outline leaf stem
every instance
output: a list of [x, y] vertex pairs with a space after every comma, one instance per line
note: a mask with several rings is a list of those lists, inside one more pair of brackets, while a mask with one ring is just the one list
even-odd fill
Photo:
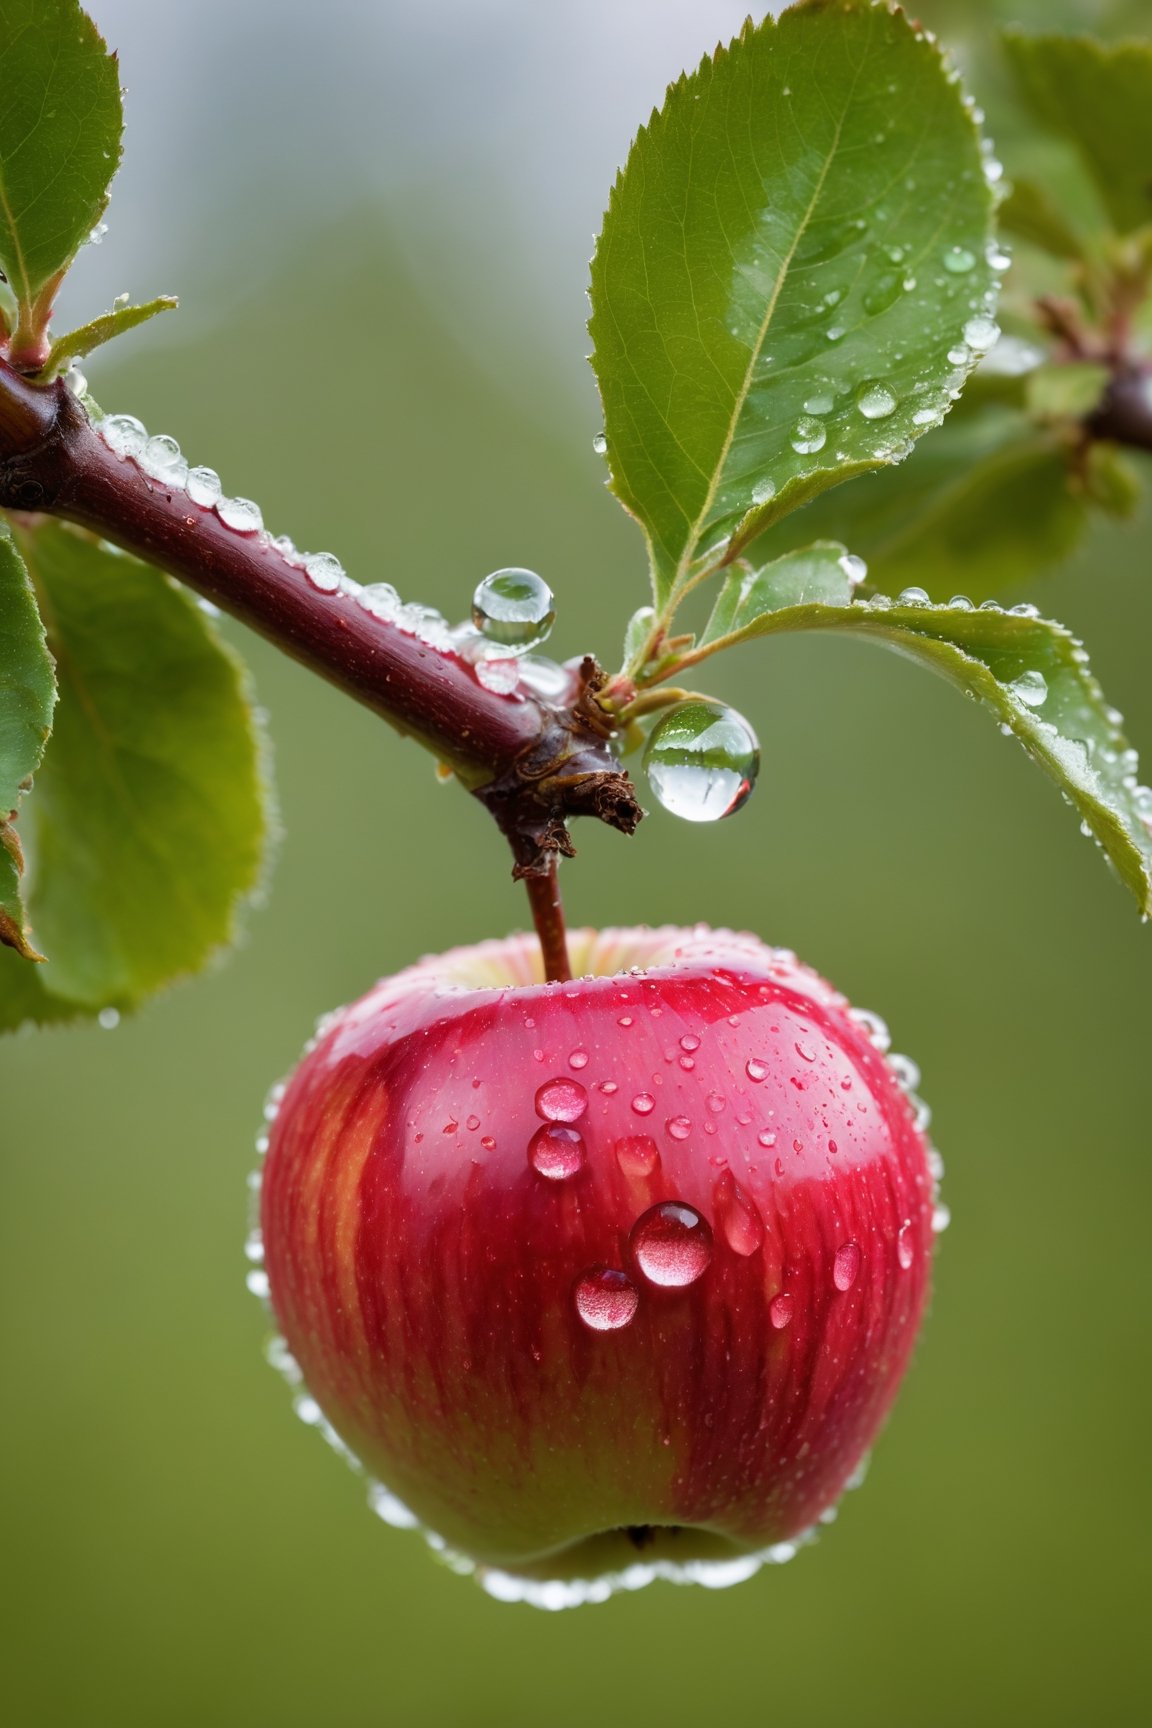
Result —
[[525, 880], [534, 923], [541, 949], [546, 980], [550, 982], [571, 981], [572, 974], [567, 944], [566, 927], [558, 880], [558, 863], [553, 855], [545, 874], [528, 875]]

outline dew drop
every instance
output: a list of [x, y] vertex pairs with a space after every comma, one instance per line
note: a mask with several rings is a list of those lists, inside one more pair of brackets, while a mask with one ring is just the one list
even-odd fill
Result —
[[578, 1120], [587, 1110], [588, 1097], [584, 1086], [577, 1081], [561, 1076], [552, 1079], [542, 1084], [535, 1093], [535, 1107], [538, 1115], [547, 1121], [569, 1123]]
[[659, 1163], [660, 1155], [656, 1141], [649, 1135], [623, 1136], [615, 1142], [614, 1151], [622, 1172], [628, 1177], [646, 1177], [654, 1171]]
[[707, 1096], [706, 1102], [709, 1112], [715, 1115], [723, 1113], [727, 1106], [727, 1101], [724, 1096], [716, 1091], [712, 1091]]
[[757, 1137], [759, 1145], [766, 1149], [771, 1149], [777, 1143], [777, 1135], [775, 1131], [769, 1129], [765, 1129], [760, 1131]]
[[650, 1094], [642, 1093], [635, 1096], [632, 1100], [631, 1108], [637, 1115], [646, 1116], [651, 1114], [655, 1107], [655, 1100]]
[[678, 1141], [683, 1141], [688, 1139], [691, 1133], [692, 1125], [689, 1118], [682, 1116], [668, 1118], [665, 1124], [666, 1131], [671, 1138]]
[[772, 1300], [769, 1307], [769, 1315], [772, 1326], [778, 1330], [783, 1330], [788, 1326], [793, 1316], [794, 1308], [794, 1301], [792, 1296], [786, 1293], [781, 1293]]
[[805, 1062], [813, 1063], [817, 1060], [818, 1052], [814, 1046], [804, 1041], [797, 1041], [794, 1046], [796, 1052]]
[[939, 1234], [947, 1229], [951, 1221], [951, 1210], [946, 1204], [940, 1203], [935, 1206], [932, 1215], [931, 1226], [934, 1233]]
[[753, 1201], [732, 1175], [731, 1170], [725, 1170], [717, 1183], [715, 1193], [718, 1222], [728, 1246], [739, 1256], [746, 1258], [757, 1252], [764, 1240], [764, 1227], [762, 1218]]
[[791, 431], [790, 440], [793, 450], [801, 454], [815, 453], [823, 448], [827, 439], [827, 432], [820, 420], [809, 415], [803, 415], [795, 422]]
[[689, 1053], [694, 1052], [700, 1048], [701, 1041], [700, 1037], [694, 1034], [686, 1034], [679, 1039], [681, 1049]]
[[867, 420], [876, 420], [886, 418], [895, 412], [898, 404], [896, 396], [888, 386], [881, 382], [873, 381], [862, 386], [857, 394], [856, 404], [859, 411]]
[[712, 1253], [712, 1230], [699, 1211], [683, 1203], [672, 1201], [653, 1206], [638, 1219], [631, 1232], [631, 1249], [640, 1270], [651, 1283], [667, 1288], [683, 1288], [697, 1281], [708, 1267]]
[[308, 582], [320, 592], [331, 593], [338, 590], [345, 574], [344, 569], [339, 559], [327, 551], [306, 555], [303, 560], [303, 570]]
[[520, 670], [518, 661], [513, 653], [483, 658], [475, 662], [474, 671], [478, 682], [486, 689], [495, 694], [508, 695], [514, 691], [519, 681]]
[[745, 1070], [748, 1078], [755, 1083], [763, 1083], [769, 1072], [769, 1066], [760, 1059], [750, 1058], [746, 1061]]
[[912, 586], [902, 590], [898, 597], [898, 604], [907, 607], [927, 606], [931, 604], [930, 597], [926, 591], [920, 587]]
[[595, 453], [602, 456], [607, 454], [608, 448], [608, 440], [605, 433], [602, 431], [594, 435], [592, 442], [592, 446]]
[[718, 703], [693, 700], [676, 705], [657, 722], [649, 737], [643, 763], [656, 798], [671, 813], [691, 822], [709, 822], [731, 815], [742, 807], [753, 790], [759, 766], [759, 746], [751, 727], [736, 711]]
[[994, 347], [1000, 335], [1000, 327], [993, 319], [983, 316], [977, 316], [967, 321], [962, 329], [965, 342], [975, 353], [982, 354]]
[[236, 532], [244, 534], [256, 534], [263, 528], [263, 517], [259, 506], [253, 501], [242, 498], [221, 498], [215, 504], [215, 511], [224, 525]]
[[471, 614], [474, 625], [486, 639], [519, 654], [536, 647], [548, 637], [555, 620], [553, 592], [539, 575], [529, 569], [507, 568], [496, 571], [483, 579], [474, 591]]
[[574, 1297], [577, 1313], [585, 1325], [593, 1331], [604, 1332], [619, 1330], [629, 1325], [635, 1316], [639, 1303], [639, 1291], [623, 1271], [604, 1267], [594, 1267], [582, 1274], [576, 1283]]
[[575, 1129], [556, 1122], [546, 1122], [531, 1138], [528, 1150], [529, 1161], [538, 1174], [553, 1181], [568, 1180], [579, 1173], [585, 1163], [585, 1145], [582, 1135]]
[[182, 487], [188, 475], [188, 465], [176, 440], [166, 435], [157, 435], [147, 439], [137, 458], [140, 467], [145, 473], [167, 485]]
[[804, 400], [803, 406], [806, 413], [815, 416], [826, 416], [833, 411], [835, 404], [835, 398], [830, 390], [820, 390]]
[[952, 246], [946, 250], [943, 256], [943, 263], [946, 270], [953, 274], [966, 274], [973, 270], [977, 262], [975, 254], [968, 249], [957, 246]]
[[588, 1052], [583, 1049], [579, 1048], [572, 1051], [569, 1056], [569, 1066], [575, 1070], [581, 1070], [587, 1066], [589, 1059]]
[[106, 1006], [99, 1011], [97, 1018], [99, 1026], [105, 1030], [113, 1030], [119, 1026], [121, 1017], [119, 1012], [114, 1006]]
[[384, 621], [394, 620], [401, 608], [400, 596], [394, 586], [388, 583], [375, 583], [361, 586], [356, 595], [356, 603], [372, 616]]
[[496, 1149], [496, 1141], [494, 1137], [490, 1136], [483, 1136], [480, 1143], [483, 1149], [490, 1152]]
[[859, 1272], [861, 1257], [861, 1252], [858, 1244], [851, 1241], [840, 1246], [836, 1252], [833, 1265], [833, 1281], [837, 1291], [846, 1292], [854, 1285]]
[[839, 567], [844, 575], [853, 586], [857, 586], [867, 578], [868, 568], [866, 561], [856, 554], [845, 553], [838, 560]]
[[197, 505], [208, 508], [213, 507], [222, 496], [222, 487], [219, 475], [210, 468], [202, 466], [190, 468], [186, 481], [186, 489], [189, 499]]
[[1027, 670], [1008, 685], [1009, 693], [1018, 701], [1031, 708], [1037, 708], [1044, 704], [1048, 695], [1048, 684], [1043, 674], [1036, 670]]
[[898, 1264], [902, 1270], [907, 1270], [911, 1267], [914, 1257], [914, 1244], [912, 1238], [912, 1221], [906, 1220], [898, 1232], [896, 1248]]
[[97, 428], [102, 439], [116, 454], [127, 457], [137, 457], [143, 450], [148, 440], [147, 430], [141, 421], [134, 416], [126, 414], [107, 415], [99, 424]]

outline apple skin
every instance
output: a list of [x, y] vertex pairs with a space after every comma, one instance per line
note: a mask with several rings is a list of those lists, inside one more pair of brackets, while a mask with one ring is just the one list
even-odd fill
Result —
[[[274, 1318], [323, 1416], [367, 1470], [449, 1546], [484, 1568], [525, 1580], [596, 1578], [642, 1560], [664, 1570], [773, 1553], [825, 1516], [862, 1461], [893, 1401], [913, 1347], [929, 1288], [934, 1190], [930, 1150], [900, 1077], [841, 995], [792, 956], [747, 937], [695, 928], [573, 933], [574, 984], [541, 984], [536, 943], [522, 936], [424, 960], [329, 1019], [287, 1085], [272, 1126], [260, 1197], [265, 1263]], [[545, 1133], [544, 1174], [529, 1156], [551, 1113], [560, 1134]]]

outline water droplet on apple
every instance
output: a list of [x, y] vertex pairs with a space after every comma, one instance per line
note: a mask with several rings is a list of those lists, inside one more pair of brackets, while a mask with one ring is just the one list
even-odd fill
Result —
[[643, 764], [656, 798], [671, 813], [692, 822], [710, 822], [729, 816], [741, 808], [752, 792], [759, 768], [759, 745], [750, 726], [737, 711], [718, 703], [693, 700], [677, 704], [656, 723], [648, 739]]
[[718, 1221], [728, 1246], [741, 1257], [750, 1257], [761, 1247], [764, 1237], [763, 1221], [753, 1201], [732, 1175], [731, 1170], [724, 1170], [716, 1185], [715, 1194]]
[[547, 1121], [558, 1122], [572, 1122], [578, 1120], [587, 1109], [588, 1099], [586, 1090], [579, 1082], [562, 1076], [548, 1081], [539, 1087], [535, 1095], [536, 1112]]
[[746, 1062], [745, 1070], [749, 1079], [755, 1083], [760, 1083], [767, 1077], [769, 1070], [767, 1063], [755, 1058], [751, 1058]]
[[841, 1245], [836, 1252], [833, 1265], [833, 1281], [837, 1291], [846, 1292], [854, 1285], [860, 1269], [861, 1253], [858, 1243], [851, 1241]]
[[589, 1059], [587, 1051], [583, 1049], [574, 1049], [569, 1056], [569, 1066], [577, 1071], [587, 1066]]
[[537, 573], [523, 568], [505, 568], [490, 574], [477, 587], [473, 596], [471, 612], [474, 625], [486, 639], [518, 653], [526, 652], [542, 643], [548, 636], [555, 620], [553, 592]]
[[765, 1149], [769, 1149], [776, 1145], [777, 1135], [775, 1131], [768, 1129], [763, 1129], [757, 1136], [759, 1145]]
[[660, 1160], [659, 1148], [652, 1137], [645, 1135], [623, 1136], [615, 1142], [614, 1151], [622, 1172], [628, 1177], [646, 1177], [656, 1169]]
[[574, 1296], [577, 1313], [584, 1324], [592, 1330], [604, 1332], [623, 1329], [633, 1320], [639, 1304], [639, 1291], [623, 1271], [604, 1267], [594, 1267], [582, 1274], [575, 1286]]
[[914, 1244], [912, 1238], [912, 1225], [911, 1220], [906, 1220], [899, 1230], [897, 1238], [897, 1259], [901, 1270], [907, 1270], [911, 1267], [914, 1257]]
[[697, 1036], [693, 1034], [686, 1034], [679, 1039], [680, 1046], [685, 1052], [692, 1053], [699, 1049], [702, 1040]]
[[692, 1125], [690, 1120], [683, 1116], [675, 1116], [667, 1120], [665, 1126], [670, 1137], [679, 1141], [684, 1141], [690, 1136]]
[[633, 1098], [631, 1107], [636, 1114], [643, 1116], [651, 1114], [655, 1107], [655, 1100], [650, 1094], [640, 1093]]
[[582, 1135], [575, 1129], [556, 1122], [547, 1122], [535, 1132], [529, 1144], [529, 1161], [538, 1174], [553, 1181], [564, 1181], [576, 1176], [585, 1164], [585, 1145]]
[[818, 1052], [814, 1046], [803, 1041], [797, 1041], [794, 1046], [796, 1052], [805, 1062], [813, 1063], [817, 1060]]
[[782, 1330], [788, 1326], [793, 1316], [794, 1308], [794, 1300], [792, 1296], [786, 1293], [781, 1293], [772, 1300], [769, 1307], [769, 1316], [772, 1326], [778, 1330]]
[[713, 1243], [711, 1228], [701, 1214], [691, 1206], [673, 1201], [654, 1205], [638, 1219], [631, 1232], [632, 1253], [641, 1271], [651, 1283], [667, 1288], [681, 1288], [692, 1284], [700, 1278], [710, 1263]]

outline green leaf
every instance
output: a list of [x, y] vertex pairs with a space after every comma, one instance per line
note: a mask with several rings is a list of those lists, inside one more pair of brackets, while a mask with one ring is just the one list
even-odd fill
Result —
[[[16, 531], [36, 589], [59, 670], [60, 698], [52, 744], [39, 773], [32, 802], [34, 867], [31, 906], [34, 929], [49, 960], [38, 972], [58, 1009], [128, 1008], [175, 978], [198, 970], [236, 936], [238, 911], [259, 881], [268, 825], [260, 746], [242, 667], [190, 596], [151, 568], [57, 523]], [[17, 1024], [30, 1012], [27, 986], [8, 988], [11, 971], [3, 971], [0, 1025]]]
[[162, 296], [142, 304], [119, 306], [54, 341], [43, 371], [46, 378], [53, 377], [66, 368], [70, 362], [83, 357], [101, 345], [144, 323], [160, 313], [177, 308], [178, 300], [173, 296]]
[[649, 541], [656, 604], [678, 595], [704, 560], [729, 559], [769, 523], [841, 479], [901, 459], [965, 380], [976, 346], [987, 346], [995, 277], [986, 257], [993, 200], [974, 120], [932, 40], [900, 14], [856, 0], [813, 0], [753, 27], [677, 83], [634, 145], [614, 188], [592, 267], [592, 331], [613, 491], [641, 524]]
[[700, 640], [701, 648], [734, 636], [743, 639], [743, 633], [763, 615], [787, 608], [819, 604], [845, 606], [850, 603], [854, 586], [864, 572], [863, 562], [848, 555], [842, 544], [822, 542], [785, 555], [757, 569], [734, 569], [727, 575]]
[[1152, 42], [1133, 40], [1108, 45], [1086, 35], [1035, 35], [1009, 31], [1004, 45], [1022, 91], [1039, 119], [1074, 145], [1096, 185], [1111, 220], [1121, 233], [1152, 223]]
[[685, 663], [755, 637], [802, 630], [829, 630], [878, 642], [935, 671], [988, 708], [1004, 730], [1015, 735], [1079, 813], [1085, 831], [1093, 835], [1147, 917], [1152, 911], [1152, 788], [1138, 784], [1138, 761], [1118, 729], [1120, 716], [1107, 705], [1080, 643], [1062, 626], [1024, 613], [901, 604], [878, 597], [844, 606], [806, 605], [765, 612], [687, 659]]
[[1084, 244], [1044, 188], [1032, 181], [1014, 176], [1011, 191], [1001, 205], [998, 214], [1000, 228], [1059, 258], [1079, 261], [1084, 255]]
[[1039, 418], [1083, 417], [1091, 413], [1100, 402], [1111, 379], [1111, 371], [1107, 366], [1088, 362], [1051, 363], [1038, 368], [1029, 375], [1027, 386], [1027, 401], [1030, 411]]
[[19, 311], [17, 344], [33, 345], [43, 337], [59, 282], [78, 249], [100, 219], [120, 156], [122, 119], [117, 62], [76, 0], [0, 0], [0, 263], [15, 295]]
[[28, 937], [21, 891], [23, 864], [21, 847], [13, 821], [19, 809], [23, 793], [40, 763], [51, 727], [55, 693], [53, 670], [35, 600], [21, 557], [0, 524], [0, 642], [3, 646], [3, 676], [0, 682], [0, 943], [16, 951], [24, 964], [39, 958]]
[[994, 406], [977, 414], [953, 415], [906, 466], [871, 476], [849, 491], [815, 501], [781, 531], [807, 537], [841, 535], [867, 562], [872, 582], [892, 593], [906, 586], [922, 587], [933, 600], [944, 601], [959, 593], [979, 602], [1058, 564], [1072, 552], [1087, 521], [1083, 497], [1071, 489], [1064, 447], [1054, 435], [1037, 430], [1025, 414]]

